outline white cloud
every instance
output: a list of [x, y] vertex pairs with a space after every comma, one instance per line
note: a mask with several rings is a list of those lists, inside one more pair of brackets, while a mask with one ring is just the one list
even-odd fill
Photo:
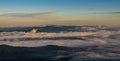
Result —
[[[100, 31], [98, 32], [72, 32], [62, 33], [64, 32], [58, 33], [42, 33], [44, 32], [37, 33], [33, 33], [17, 32], [0, 32], [0, 37], [1, 35], [0, 39], [0, 41], [1, 39], [0, 44], [6, 44], [14, 46], [22, 46], [33, 47], [38, 46], [53, 45], [66, 46], [71, 47], [86, 46], [90, 46], [99, 45], [97, 46], [106, 45], [114, 45], [114, 44], [118, 45], [120, 44], [119, 39], [112, 39], [108, 36], [119, 34], [120, 32], [118, 31], [119, 32], [115, 31], [106, 31], [102, 32], [104, 31]], [[72, 40], [68, 39], [52, 40], [46, 39], [44, 40], [45, 39], [37, 40], [39, 39], [31, 40], [25, 40], [23, 41], [22, 39], [22, 41], [18, 38], [54, 38], [56, 37], [79, 37], [84, 39], [85, 40], [71, 39]], [[1, 41], [5, 39], [9, 40], [7, 41]], [[13, 39], [13, 41], [9, 41], [11, 39]]]

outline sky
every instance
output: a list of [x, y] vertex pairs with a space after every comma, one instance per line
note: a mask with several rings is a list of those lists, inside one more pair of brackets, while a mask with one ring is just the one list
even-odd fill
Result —
[[33, 26], [50, 25], [99, 25], [116, 26], [120, 26], [120, 0], [0, 0], [0, 27], [18, 26]]

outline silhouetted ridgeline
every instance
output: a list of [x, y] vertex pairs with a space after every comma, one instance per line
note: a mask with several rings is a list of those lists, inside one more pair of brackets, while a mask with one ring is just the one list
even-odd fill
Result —
[[[98, 46], [84, 47], [75, 47], [77, 48], [73, 47], [75, 48], [71, 47], [67, 47], [59, 46], [51, 45], [39, 47], [14, 47], [6, 45], [0, 45], [0, 61], [70, 61], [68, 60], [73, 61], [71, 60], [73, 56], [74, 58], [74, 52], [97, 52], [95, 53], [99, 52], [100, 53], [101, 51], [101, 54], [104, 50], [104, 48], [98, 48]], [[103, 58], [82, 58], [78, 60], [85, 61], [119, 61], [120, 59], [109, 59], [105, 58], [107, 59]], [[82, 57], [82, 54], [81, 55]], [[84, 54], [83, 55], [84, 57]]]
[[[2, 27], [2, 28], [0, 28], [0, 32], [24, 31], [24, 32], [27, 32], [30, 31], [31, 29], [35, 28], [35, 29], [38, 29], [38, 31], [41, 31], [41, 32], [61, 32], [61, 31], [68, 32], [68, 31], [98, 31], [98, 30], [102, 30], [105, 29], [105, 30], [119, 30], [120, 28], [100, 28], [98, 26], [55, 26], [55, 25], [51, 25], [51, 26], [43, 26], [43, 27], [38, 27], [36, 26], [36, 27], [6, 27], [6, 28], [4, 28]], [[91, 29], [88, 28], [96, 28], [91, 30]], [[84, 27], [85, 27], [85, 28]], [[83, 29], [84, 28], [84, 29]]]
[[[66, 55], [72, 51], [72, 48], [65, 47], [59, 46], [50, 45], [41, 47], [14, 47], [6, 45], [0, 45], [0, 61], [4, 60], [7, 61], [22, 61], [20, 60], [24, 61], [28, 60], [29, 61], [59, 61], [57, 60], [62, 61], [66, 61], [71, 58], [71, 56], [58, 58], [59, 59], [55, 59], [56, 56], [61, 55]], [[69, 52], [66, 52], [67, 51]]]

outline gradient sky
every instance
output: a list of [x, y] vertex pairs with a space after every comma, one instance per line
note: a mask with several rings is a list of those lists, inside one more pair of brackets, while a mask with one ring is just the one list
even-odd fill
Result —
[[116, 26], [120, 26], [120, 0], [0, 0], [0, 26], [2, 27], [7, 26], [31, 26], [48, 25], [101, 25]]

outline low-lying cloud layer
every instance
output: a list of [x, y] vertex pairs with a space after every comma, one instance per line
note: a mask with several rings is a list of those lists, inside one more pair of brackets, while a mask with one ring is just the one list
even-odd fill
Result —
[[97, 32], [74, 32], [62, 33], [64, 32], [58, 33], [43, 33], [45, 32], [37, 33], [33, 33], [17, 32], [1, 32], [0, 35], [1, 36], [0, 39], [0, 44], [6, 44], [16, 46], [26, 46], [30, 47], [31, 45], [31, 47], [38, 46], [53, 45], [66, 46], [72, 47], [79, 46], [86, 46], [101, 45], [109, 45], [113, 44], [112, 45], [116, 44], [116, 45], [120, 44], [119, 39], [120, 35], [120, 31], [99, 31]]
[[[43, 58], [44, 57], [47, 59], [48, 57], [54, 59], [54, 60], [57, 59], [63, 58], [70, 57], [69, 61], [78, 61], [86, 59], [94, 60], [107, 59], [119, 59], [120, 57], [120, 31], [107, 31], [103, 30], [105, 31], [89, 32], [65, 32], [55, 33], [48, 33], [42, 32], [36, 33], [26, 32], [28, 33], [22, 32], [0, 32], [0, 45], [4, 46], [6, 45], [13, 46], [16, 48], [19, 47], [26, 47], [26, 49], [30, 47], [37, 48], [42, 48], [44, 53], [40, 52], [42, 51], [41, 50], [39, 51], [40, 53], [37, 53], [37, 59], [38, 57], [38, 56]], [[69, 48], [74, 48], [71, 50], [69, 50]], [[31, 51], [35, 51], [34, 49]], [[11, 50], [9, 51], [13, 51], [15, 50]], [[50, 52], [54, 52], [54, 54], [52, 53]], [[34, 54], [31, 55], [34, 56]], [[67, 48], [62, 48], [65, 47]], [[36, 53], [35, 56], [36, 58]], [[85, 59], [80, 59], [83, 58]], [[5, 45], [3, 45], [4, 43]], [[41, 55], [41, 53], [43, 54]], [[48, 50], [50, 51], [47, 51]], [[44, 54], [44, 56], [43, 55]]]

